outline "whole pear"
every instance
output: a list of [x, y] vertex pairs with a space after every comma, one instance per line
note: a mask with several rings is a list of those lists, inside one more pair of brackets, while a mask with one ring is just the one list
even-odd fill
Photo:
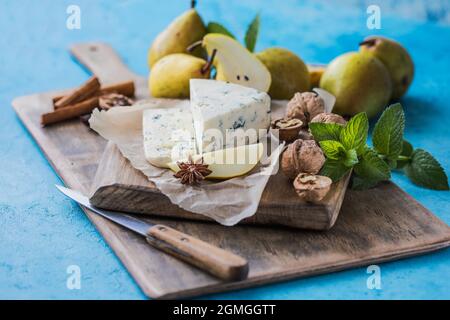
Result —
[[270, 72], [272, 80], [268, 94], [274, 99], [291, 99], [296, 92], [300, 92], [309, 91], [310, 87], [310, 78], [308, 69], [304, 62], [295, 54], [287, 49], [273, 47], [275, 48], [269, 48], [256, 54], [259, 60], [267, 67]]
[[150, 73], [149, 80], [149, 86], [150, 92], [153, 97], [166, 98], [188, 98], [190, 92], [189, 83], [191, 78], [208, 79], [210, 76], [210, 69], [205, 67], [208, 63], [203, 59], [186, 54], [179, 53], [168, 55], [159, 60], [153, 67]]
[[322, 76], [326, 69], [326, 65], [314, 64], [308, 64], [307, 66], [309, 71], [311, 88], [312, 89], [320, 86], [320, 80]]
[[366, 112], [368, 117], [372, 117], [382, 110], [388, 104], [392, 91], [392, 82], [388, 71], [381, 61], [372, 56], [358, 52], [350, 52], [337, 57], [328, 66], [321, 78], [320, 87], [328, 91], [336, 97], [336, 102], [332, 112], [342, 115], [354, 115], [360, 112]]
[[[187, 47], [193, 43], [202, 39], [206, 33], [206, 28], [201, 18], [195, 9], [192, 8], [178, 17], [163, 31], [156, 37], [150, 48], [148, 55], [148, 63], [150, 68], [161, 58], [167, 55], [175, 53], [185, 53]], [[195, 55], [201, 57], [204, 52], [202, 48], [198, 48], [192, 52]]]
[[367, 37], [363, 42], [360, 43], [360, 52], [366, 53], [376, 57], [385, 65], [390, 74], [393, 85], [393, 90], [391, 98], [396, 100], [402, 97], [408, 89], [414, 77], [414, 65], [411, 57], [405, 48], [399, 43], [391, 39], [378, 36]]

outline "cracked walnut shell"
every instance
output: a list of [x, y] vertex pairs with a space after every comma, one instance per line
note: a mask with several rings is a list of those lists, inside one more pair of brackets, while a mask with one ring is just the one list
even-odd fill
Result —
[[317, 202], [322, 200], [326, 196], [330, 189], [332, 182], [332, 180], [328, 177], [317, 175], [313, 175], [305, 173], [301, 173], [294, 179], [293, 185], [298, 196], [306, 201], [313, 202]]
[[346, 121], [342, 116], [332, 113], [324, 113], [326, 112], [316, 115], [311, 121], [311, 123], [334, 123], [338, 124], [343, 125], [345, 126], [347, 122]]
[[292, 99], [289, 102], [287, 106], [286, 115], [287, 118], [295, 118], [300, 120], [303, 122], [303, 126], [306, 127], [313, 118], [317, 115], [321, 113], [325, 112], [325, 105], [324, 101], [317, 93], [313, 92], [305, 92], [301, 93], [296, 93]]
[[133, 105], [134, 101], [128, 97], [124, 95], [115, 93], [110, 93], [112, 94], [107, 94], [100, 97], [99, 100], [99, 106], [101, 110], [108, 110], [111, 108], [118, 106], [129, 106]]
[[298, 139], [291, 143], [281, 155], [281, 170], [289, 178], [293, 179], [300, 173], [304, 173], [317, 174], [320, 170], [325, 162], [325, 157], [319, 145], [313, 140], [306, 140]]
[[278, 138], [282, 141], [291, 142], [298, 138], [299, 133], [303, 124], [301, 120], [292, 118], [293, 119], [285, 118], [274, 120], [271, 124], [271, 130], [277, 130]]

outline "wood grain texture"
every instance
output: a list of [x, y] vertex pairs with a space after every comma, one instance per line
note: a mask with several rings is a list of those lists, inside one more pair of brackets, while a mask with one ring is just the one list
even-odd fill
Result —
[[[247, 258], [249, 262], [249, 276], [245, 281], [223, 282], [149, 246], [145, 239], [86, 210], [88, 216], [146, 294], [154, 298], [179, 298], [241, 288], [300, 277], [329, 272], [402, 258], [444, 248], [450, 245], [450, 228], [393, 183], [387, 182], [374, 189], [366, 191], [348, 191], [343, 202], [339, 218], [333, 228], [326, 232], [297, 230], [292, 228], [275, 228], [241, 225], [230, 228], [207, 222], [141, 217], [155, 224], [164, 224]], [[95, 134], [77, 120], [60, 123], [48, 128], [42, 128], [39, 123], [40, 114], [51, 110], [51, 98], [55, 93], [34, 95], [17, 99], [13, 103], [15, 110], [57, 172], [68, 186], [87, 194], [90, 188], [106, 143], [102, 138]], [[117, 73], [114, 82], [128, 79], [120, 77], [130, 75]]]
[[[159, 216], [211, 221], [208, 217], [187, 211], [171, 203], [168, 197], [161, 193], [142, 173], [131, 166], [128, 160], [123, 157], [117, 147], [112, 143], [108, 143], [99, 165], [92, 187], [90, 200], [92, 204], [98, 207], [111, 210], [154, 215]], [[299, 228], [318, 230], [328, 230], [333, 226], [338, 216], [348, 182], [349, 176], [335, 184], [321, 203], [311, 204], [301, 200], [297, 195], [291, 183], [280, 171], [277, 175], [271, 177], [262, 197], [256, 214], [246, 219], [241, 223], [250, 224], [275, 225], [282, 225]]]
[[148, 232], [147, 242], [153, 246], [160, 249], [209, 273], [225, 281], [235, 281], [244, 280], [248, 275], [248, 262], [243, 258], [230, 252], [217, 247], [164, 225], [159, 224], [150, 228]]

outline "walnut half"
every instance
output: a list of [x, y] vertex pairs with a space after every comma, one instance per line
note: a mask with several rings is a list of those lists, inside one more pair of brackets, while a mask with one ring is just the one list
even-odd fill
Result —
[[291, 142], [297, 139], [302, 126], [302, 121], [298, 119], [281, 118], [281, 119], [274, 120], [271, 124], [271, 130], [277, 130], [279, 138], [282, 141]]
[[298, 139], [291, 143], [281, 156], [281, 170], [288, 178], [294, 179], [298, 174], [303, 172], [313, 174], [317, 174], [322, 167], [325, 161], [325, 157], [319, 145], [313, 140], [306, 140]]
[[294, 179], [293, 185], [299, 197], [306, 201], [313, 202], [317, 202], [322, 200], [326, 196], [330, 189], [332, 182], [330, 178], [324, 176], [307, 174], [308, 173], [301, 173]]

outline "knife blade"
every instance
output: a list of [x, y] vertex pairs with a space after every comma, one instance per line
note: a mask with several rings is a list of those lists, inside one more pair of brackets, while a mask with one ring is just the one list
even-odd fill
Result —
[[97, 208], [90, 203], [89, 198], [74, 190], [62, 186], [56, 185], [59, 191], [65, 195], [91, 211], [111, 221], [145, 237], [148, 243], [154, 247], [174, 256], [209, 273], [224, 280], [231, 281], [236, 281], [245, 279], [248, 274], [248, 264], [247, 260], [240, 256], [228, 251], [212, 245], [167, 226], [159, 224], [153, 224], [142, 220], [128, 214], [112, 211]]

